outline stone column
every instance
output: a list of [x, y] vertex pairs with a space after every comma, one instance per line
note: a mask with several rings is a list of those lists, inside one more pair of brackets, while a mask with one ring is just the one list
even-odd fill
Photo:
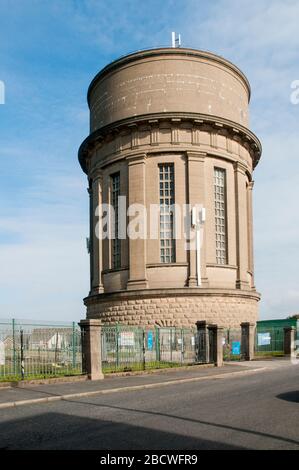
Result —
[[245, 360], [249, 361], [254, 359], [255, 334], [255, 323], [246, 322], [242, 322], [241, 325], [241, 355], [244, 359]]
[[95, 294], [102, 293], [104, 290], [102, 282], [102, 265], [103, 261], [102, 256], [102, 227], [101, 212], [100, 208], [102, 203], [102, 173], [98, 170], [92, 177], [92, 202], [91, 206], [92, 210], [91, 219], [92, 221], [91, 226], [92, 230], [91, 243], [91, 253], [90, 253], [92, 269], [93, 273], [92, 272], [91, 294]]
[[82, 355], [83, 365], [86, 372], [90, 380], [99, 380], [104, 378], [102, 371], [101, 339], [101, 321], [94, 319], [88, 319], [80, 321], [79, 325], [81, 329], [82, 337]]
[[287, 356], [293, 357], [295, 356], [296, 346], [295, 338], [296, 334], [296, 328], [293, 326], [289, 327], [285, 327], [284, 330], [284, 354]]
[[[187, 155], [188, 173], [187, 180], [188, 202], [190, 206], [190, 211], [195, 204], [200, 204], [205, 208], [205, 177], [204, 166], [206, 154], [205, 152], [189, 152], [188, 150]], [[206, 267], [206, 256], [205, 229], [203, 226], [203, 235], [202, 244], [200, 248], [201, 285], [201, 287], [207, 287], [208, 283]], [[188, 287], [197, 287], [196, 256], [196, 250], [189, 250], [189, 268]], [[191, 228], [191, 232], [195, 238], [192, 240], [193, 248], [196, 246], [195, 233], [195, 229]], [[188, 217], [192, 217], [190, 213]]]
[[237, 267], [237, 272], [236, 289], [249, 289], [247, 276], [248, 264], [248, 244], [247, 211], [246, 181], [245, 167], [237, 161], [234, 166], [235, 182], [235, 202], [236, 224], [236, 233]]
[[209, 335], [208, 326], [206, 321], [198, 321], [196, 323], [198, 335], [198, 357], [197, 359], [199, 362], [208, 363], [210, 362], [209, 339]]
[[94, 272], [93, 261], [92, 251], [93, 241], [93, 207], [92, 186], [92, 182], [93, 181], [89, 180], [89, 186], [87, 190], [89, 195], [89, 235], [88, 246], [88, 250], [90, 265], [90, 290], [89, 294], [91, 294], [92, 290]]
[[[129, 279], [127, 283], [127, 289], [130, 290], [147, 288], [148, 284], [146, 276], [146, 244], [147, 230], [144, 239], [140, 238], [133, 239], [129, 237]], [[128, 164], [128, 193], [129, 211], [132, 204], [138, 204], [146, 209], [145, 178], [146, 156], [145, 154], [132, 156], [127, 158]], [[129, 216], [129, 223], [137, 216]], [[144, 213], [145, 220], [144, 221], [146, 225], [147, 221]]]
[[254, 184], [253, 180], [248, 183], [247, 189], [247, 193], [248, 225], [248, 269], [251, 274], [251, 288], [255, 290], [254, 279], [254, 265], [253, 242], [253, 224], [252, 193]]
[[210, 362], [214, 362], [214, 364], [217, 368], [223, 366], [223, 346], [222, 342], [223, 334], [223, 328], [217, 325], [208, 325], [208, 328], [209, 334], [213, 334], [212, 349], [210, 352]]

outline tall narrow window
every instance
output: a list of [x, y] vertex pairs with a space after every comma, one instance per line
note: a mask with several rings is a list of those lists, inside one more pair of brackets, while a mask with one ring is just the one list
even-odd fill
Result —
[[226, 215], [226, 170], [218, 168], [214, 168], [214, 185], [215, 207], [215, 226], [216, 234], [215, 232], [216, 240], [216, 263], [222, 265], [227, 264], [227, 238]]
[[121, 264], [121, 240], [118, 238], [119, 234], [119, 224], [118, 220], [119, 214], [119, 206], [120, 186], [120, 174], [116, 173], [111, 176], [111, 204], [114, 210], [114, 237], [112, 240], [112, 268], [115, 269], [120, 268]]
[[173, 236], [173, 211], [172, 206], [174, 203], [174, 163], [159, 164], [160, 211], [160, 261], [163, 263], [170, 263], [175, 262], [175, 240]]

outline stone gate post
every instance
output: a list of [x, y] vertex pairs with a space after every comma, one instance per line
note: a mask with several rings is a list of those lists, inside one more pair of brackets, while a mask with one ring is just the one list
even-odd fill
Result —
[[293, 326], [289, 327], [285, 327], [284, 330], [284, 354], [291, 357], [295, 356], [295, 352], [296, 348], [295, 342], [296, 328]]
[[255, 323], [246, 322], [242, 322], [241, 325], [241, 354], [244, 359], [248, 361], [253, 360], [254, 358], [255, 333]]
[[82, 333], [82, 363], [84, 364], [85, 370], [90, 380], [99, 380], [104, 378], [102, 371], [102, 365], [101, 342], [101, 321], [96, 319], [87, 319], [79, 321], [79, 325]]
[[213, 325], [208, 325], [208, 329], [210, 334], [213, 335], [213, 339], [211, 343], [210, 358], [210, 362], [214, 362], [215, 366], [219, 367], [223, 366], [223, 346], [222, 342], [223, 334], [223, 328], [217, 325], [211, 324]]

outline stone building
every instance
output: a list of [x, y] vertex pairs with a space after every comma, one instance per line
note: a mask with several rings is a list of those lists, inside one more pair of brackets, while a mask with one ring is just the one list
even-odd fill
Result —
[[[246, 77], [236, 66], [219, 56], [198, 50], [183, 48], [158, 48], [130, 54], [111, 63], [99, 72], [91, 83], [88, 92], [88, 101], [90, 112], [90, 134], [79, 149], [79, 159], [82, 169], [88, 175], [90, 202], [90, 267], [91, 289], [84, 301], [87, 308], [87, 318], [100, 318], [105, 323], [122, 323], [135, 325], [190, 326], [200, 319], [226, 326], [239, 326], [241, 322], [253, 322], [257, 321], [259, 296], [254, 283], [252, 221], [252, 173], [261, 155], [261, 145], [258, 139], [249, 129], [248, 108], [250, 97], [250, 86]], [[191, 225], [187, 238], [199, 233], [196, 249], [186, 250], [186, 239], [173, 236], [173, 212], [160, 212], [158, 238], [152, 238], [148, 232], [145, 238], [118, 237], [120, 229], [117, 217], [114, 228], [114, 239], [102, 239], [96, 236], [96, 227], [105, 228], [95, 208], [104, 203], [110, 203], [117, 214], [123, 213], [134, 203], [145, 207], [148, 221], [151, 205], [200, 205], [206, 210], [198, 210], [192, 222], [193, 209], [184, 216], [191, 219]], [[120, 207], [119, 196], [126, 196], [126, 207]], [[129, 213], [126, 220], [133, 220]]]

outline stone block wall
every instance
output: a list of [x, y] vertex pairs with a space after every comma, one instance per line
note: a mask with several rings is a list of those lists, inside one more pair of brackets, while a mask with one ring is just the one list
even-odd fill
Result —
[[157, 296], [148, 298], [123, 298], [99, 301], [95, 299], [88, 298], [86, 302], [87, 306], [87, 318], [97, 318], [102, 320], [106, 324], [113, 324], [118, 323], [130, 325], [138, 325], [142, 326], [151, 325], [168, 326], [187, 327], [194, 326], [197, 321], [201, 320], [205, 320], [210, 323], [215, 323], [227, 328], [232, 328], [239, 327], [241, 322], [249, 321], [255, 323], [258, 316], [258, 305], [257, 298], [253, 296], [227, 296], [219, 294], [220, 295], [164, 296]]

